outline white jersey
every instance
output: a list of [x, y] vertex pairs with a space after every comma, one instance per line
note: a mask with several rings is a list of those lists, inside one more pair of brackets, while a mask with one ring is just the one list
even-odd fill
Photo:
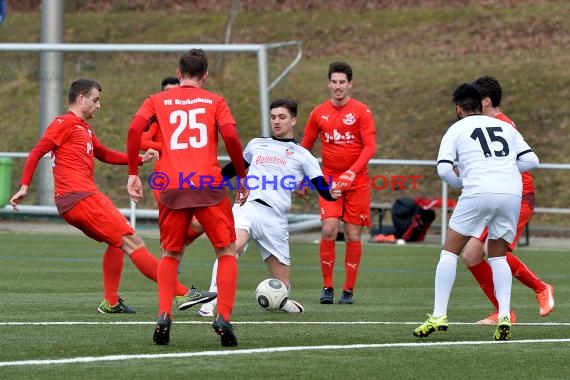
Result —
[[280, 140], [272, 138], [254, 138], [245, 147], [243, 155], [245, 160], [250, 164], [247, 177], [247, 187], [251, 190], [247, 202], [260, 199], [276, 210], [278, 214], [285, 215], [291, 206], [291, 195], [300, 181], [306, 185], [310, 185], [310, 180], [323, 174], [317, 159], [307, 150], [292, 140]]
[[454, 123], [446, 132], [442, 139], [437, 160], [438, 163], [453, 163], [456, 158], [458, 159], [459, 173], [463, 183], [462, 196], [468, 196], [483, 193], [493, 193], [512, 194], [521, 196], [522, 190], [521, 175], [517, 166], [516, 161], [519, 155], [532, 151], [518, 131], [509, 124], [498, 119], [482, 115], [470, 115]]

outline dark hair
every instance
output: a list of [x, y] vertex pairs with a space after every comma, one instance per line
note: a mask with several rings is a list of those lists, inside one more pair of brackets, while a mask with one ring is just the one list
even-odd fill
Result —
[[206, 73], [208, 69], [208, 61], [207, 57], [205, 53], [202, 49], [192, 49], [182, 54], [179, 61], [179, 66], [180, 72], [183, 77], [195, 78], [202, 78]]
[[179, 80], [175, 77], [168, 77], [164, 78], [161, 84], [161, 89], [164, 90], [166, 86], [171, 85], [179, 85]]
[[338, 62], [334, 62], [329, 65], [328, 75], [328, 79], [330, 80], [333, 73], [342, 73], [346, 74], [347, 79], [349, 82], [352, 81], [352, 76], [353, 74], [350, 65], [344, 62], [336, 61]]
[[473, 112], [482, 113], [482, 104], [481, 95], [478, 90], [474, 85], [467, 83], [462, 83], [453, 93], [453, 100], [454, 104], [459, 106], [463, 111], [468, 112]]
[[499, 107], [501, 103], [502, 95], [502, 91], [501, 86], [497, 79], [491, 76], [482, 76], [472, 83], [477, 87], [480, 93], [482, 98], [489, 97], [491, 101], [492, 107]]
[[101, 93], [102, 89], [100, 84], [96, 81], [88, 78], [79, 78], [74, 80], [70, 86], [68, 94], [68, 98], [69, 104], [73, 104], [77, 99], [81, 95], [86, 96], [93, 88], [97, 88]]
[[296, 117], [297, 115], [298, 110], [298, 106], [296, 101], [291, 99], [275, 99], [270, 105], [270, 110], [280, 107], [286, 108], [288, 110], [292, 117]]

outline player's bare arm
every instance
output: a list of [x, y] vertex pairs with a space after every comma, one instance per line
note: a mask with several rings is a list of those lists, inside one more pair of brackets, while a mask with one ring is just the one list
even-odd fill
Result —
[[342, 191], [339, 187], [337, 183], [333, 183], [333, 184], [330, 190], [329, 191], [332, 198], [336, 200], [342, 196]]
[[158, 151], [151, 148], [149, 148], [142, 156], [142, 162], [145, 163], [146, 163], [153, 160], [158, 160], [160, 155]]
[[128, 193], [131, 198], [135, 203], [142, 199], [143, 199], [143, 189], [142, 182], [139, 176], [137, 175], [129, 175], [128, 177], [127, 188]]
[[10, 204], [12, 205], [14, 211], [19, 211], [19, 209], [17, 206], [17, 201], [19, 201], [25, 197], [27, 195], [27, 191], [29, 187], [28, 185], [21, 185], [20, 189], [12, 196], [10, 200]]
[[250, 192], [249, 188], [247, 187], [246, 180], [245, 178], [240, 178], [239, 182], [240, 182], [238, 187], [236, 190], [235, 199], [235, 203], [240, 205], [241, 207], [246, 202]]
[[[143, 189], [142, 182], [138, 174], [138, 167], [139, 153], [141, 141], [141, 136], [148, 122], [143, 118], [139, 116], [135, 116], [129, 128], [127, 140], [127, 151], [129, 170], [127, 185], [127, 191], [131, 199], [135, 202], [137, 202], [143, 198]], [[154, 153], [148, 151], [153, 151], [157, 154], [159, 153], [155, 150], [149, 149], [142, 158], [151, 159], [147, 156], [153, 156]]]

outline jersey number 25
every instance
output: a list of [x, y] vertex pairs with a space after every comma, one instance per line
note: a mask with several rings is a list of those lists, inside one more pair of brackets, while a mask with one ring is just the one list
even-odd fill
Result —
[[[170, 115], [170, 123], [177, 126], [171, 137], [170, 142], [170, 146], [171, 150], [175, 150], [188, 149], [189, 146], [193, 148], [200, 148], [207, 145], [207, 126], [203, 123], [197, 122], [197, 115], [206, 113], [205, 108], [190, 109], [188, 112], [180, 110], [173, 111]], [[198, 136], [192, 136], [187, 140], [189, 142], [181, 141], [180, 135], [186, 130], [186, 128], [198, 130]]]

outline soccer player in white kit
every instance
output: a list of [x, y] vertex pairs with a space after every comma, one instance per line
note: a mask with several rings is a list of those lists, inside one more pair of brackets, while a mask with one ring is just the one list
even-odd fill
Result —
[[[495, 340], [510, 340], [510, 304], [512, 275], [505, 257], [508, 245], [514, 239], [519, 215], [522, 192], [521, 172], [527, 171], [537, 166], [539, 162], [538, 158], [517, 130], [507, 123], [492, 117], [482, 115], [482, 103], [480, 93], [473, 85], [464, 83], [453, 92], [453, 100], [459, 120], [449, 128], [442, 139], [437, 160], [438, 175], [452, 187], [463, 189], [450, 220], [446, 237], [436, 270], [434, 311], [425, 322], [412, 332], [416, 337], [426, 337], [434, 331], [445, 331], [448, 327], [447, 308], [450, 295], [455, 280], [458, 256], [470, 238], [479, 236], [487, 225], [489, 230], [488, 255], [493, 274], [493, 281], [499, 305], [498, 323], [494, 336]], [[458, 173], [454, 169], [453, 162], [458, 159]]]
[[[243, 254], [250, 239], [255, 241], [272, 278], [280, 279], [290, 290], [290, 270], [291, 260], [289, 246], [288, 220], [286, 215], [291, 206], [291, 194], [298, 186], [316, 189], [323, 198], [329, 201], [334, 201], [341, 195], [341, 191], [329, 184], [330, 180], [324, 177], [318, 161], [309, 151], [298, 144], [293, 137], [293, 128], [297, 120], [297, 103], [290, 99], [277, 99], [271, 103], [270, 110], [272, 137], [254, 138], [245, 147], [243, 155], [248, 173], [246, 183], [250, 191], [247, 202], [241, 206], [236, 204], [233, 209], [237, 239], [236, 244], [238, 255]], [[299, 302], [289, 299], [280, 310], [292, 313], [301, 313], [305, 309]], [[199, 314], [204, 317], [213, 315], [214, 300], [201, 306]], [[222, 169], [222, 174], [226, 177], [232, 177], [235, 173], [231, 164]], [[216, 263], [214, 265], [210, 290], [216, 292]]]

